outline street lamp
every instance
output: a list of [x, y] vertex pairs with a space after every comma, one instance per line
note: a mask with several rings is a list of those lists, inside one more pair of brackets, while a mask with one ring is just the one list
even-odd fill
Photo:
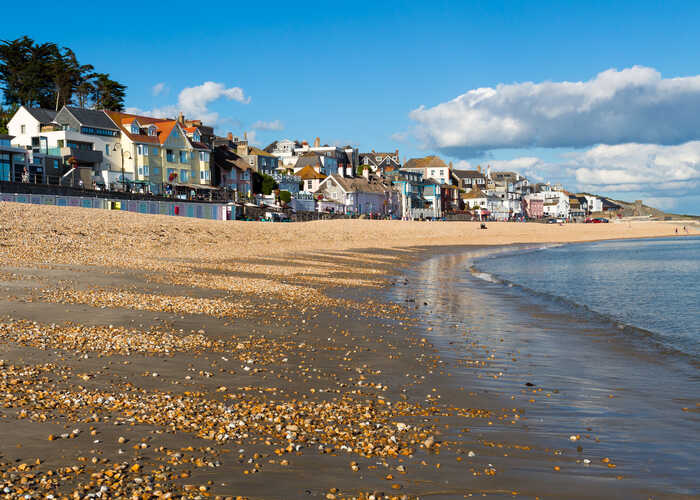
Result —
[[121, 178], [121, 182], [123, 186], [123, 190], [126, 191], [125, 173], [124, 166], [124, 153], [126, 153], [128, 159], [133, 159], [128, 151], [124, 151], [120, 143], [116, 143], [113, 148], [113, 151], [116, 152], [118, 147], [121, 154], [121, 170], [122, 174]]

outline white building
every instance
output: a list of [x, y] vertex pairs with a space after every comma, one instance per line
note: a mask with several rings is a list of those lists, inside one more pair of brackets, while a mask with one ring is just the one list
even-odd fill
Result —
[[28, 108], [21, 106], [9, 122], [8, 129], [14, 137], [13, 144], [37, 152], [61, 157], [66, 161], [70, 161], [81, 170], [81, 178], [87, 186], [94, 180], [99, 184], [109, 184], [108, 172], [121, 169], [121, 158], [113, 154], [115, 144], [120, 143], [120, 133], [118, 128], [103, 111], [65, 106], [58, 112], [37, 108]]
[[586, 198], [588, 205], [588, 213], [599, 212], [603, 212], [603, 203], [602, 199], [593, 195], [584, 194], [580, 195]]

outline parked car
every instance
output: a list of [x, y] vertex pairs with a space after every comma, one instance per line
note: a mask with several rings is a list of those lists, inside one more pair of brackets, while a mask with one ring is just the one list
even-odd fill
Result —
[[584, 222], [587, 223], [593, 223], [594, 221], [594, 219], [589, 217], [587, 217]]
[[609, 223], [609, 220], [601, 217], [602, 218], [595, 218], [593, 221], [593, 223]]
[[547, 220], [547, 224], [553, 224], [557, 223], [557, 219], [551, 218]]

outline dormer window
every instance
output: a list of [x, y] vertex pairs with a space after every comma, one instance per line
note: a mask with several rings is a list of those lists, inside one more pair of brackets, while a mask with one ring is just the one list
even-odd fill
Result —
[[193, 134], [193, 140], [196, 142], [201, 142], [201, 136], [200, 134], [196, 129]]
[[152, 125], [148, 127], [148, 135], [151, 136], [156, 136], [156, 131], [157, 131], [155, 126]]
[[132, 123], [130, 129], [132, 134], [139, 134], [140, 130], [138, 124], [136, 123]]

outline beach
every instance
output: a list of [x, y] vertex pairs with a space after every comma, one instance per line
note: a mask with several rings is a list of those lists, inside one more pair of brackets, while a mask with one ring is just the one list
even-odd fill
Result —
[[[516, 363], [523, 346], [497, 350], [500, 332], [490, 330], [494, 338], [469, 338], [470, 349], [455, 357], [441, 341], [427, 311], [431, 305], [415, 271], [453, 254], [487, 255], [513, 245], [525, 246], [621, 239], [684, 237], [683, 224], [668, 222], [629, 222], [594, 224], [489, 223], [484, 231], [478, 223], [338, 220], [297, 223], [222, 222], [106, 211], [0, 203], [0, 494], [9, 498], [61, 496], [231, 498], [460, 498], [472, 495], [509, 498], [687, 498], [687, 494], [664, 491], [664, 485], [637, 481], [640, 473], [606, 452], [604, 431], [553, 427], [556, 437], [527, 432], [529, 414], [543, 411], [558, 416], [577, 403], [547, 387], [519, 385], [513, 400], [485, 382]], [[447, 283], [451, 275], [442, 271], [423, 283]], [[470, 324], [451, 325], [462, 334], [470, 330]], [[576, 448], [596, 450], [584, 458]], [[688, 233], [698, 235], [698, 227], [688, 225]], [[696, 401], [685, 403], [697, 415]], [[527, 372], [538, 378], [537, 364]]]

